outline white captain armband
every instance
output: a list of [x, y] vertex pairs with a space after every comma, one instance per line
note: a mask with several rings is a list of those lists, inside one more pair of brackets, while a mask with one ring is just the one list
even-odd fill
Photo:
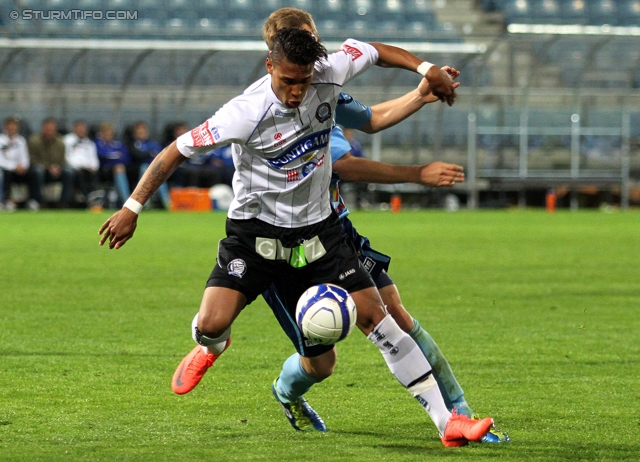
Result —
[[142, 210], [143, 207], [144, 206], [134, 199], [130, 197], [125, 202], [123, 206], [127, 208], [136, 214], [139, 215]]

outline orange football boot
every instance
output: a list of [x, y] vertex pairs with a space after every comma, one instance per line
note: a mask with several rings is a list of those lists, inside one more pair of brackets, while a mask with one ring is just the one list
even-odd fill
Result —
[[[196, 387], [206, 372], [220, 356], [222, 353], [218, 355], [211, 353], [205, 353], [203, 347], [199, 344], [186, 356], [185, 356], [174, 373], [171, 384], [173, 392], [177, 394], [186, 394]], [[223, 352], [228, 348], [231, 342], [231, 338], [229, 338], [224, 348]]]
[[473, 420], [466, 416], [457, 413], [454, 408], [452, 416], [447, 423], [444, 435], [440, 438], [445, 447], [458, 447], [466, 445], [470, 441], [481, 441], [484, 436], [489, 432], [493, 424], [493, 419], [489, 417], [479, 420]]

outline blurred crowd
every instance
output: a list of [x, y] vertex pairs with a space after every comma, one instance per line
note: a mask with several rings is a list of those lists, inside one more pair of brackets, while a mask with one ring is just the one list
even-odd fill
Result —
[[[119, 138], [113, 125], [108, 122], [92, 125], [83, 120], [76, 120], [69, 130], [60, 126], [54, 118], [47, 118], [42, 123], [39, 132], [32, 134], [27, 123], [12, 115], [4, 120], [3, 131], [0, 135], [0, 210], [9, 211], [22, 207], [35, 211], [45, 208], [76, 208], [83, 207], [95, 210], [121, 207], [145, 170], [162, 149], [188, 130], [187, 124], [181, 121], [165, 125], [160, 142], [151, 138], [147, 123], [139, 121], [127, 126]], [[168, 209], [170, 205], [169, 189], [173, 187], [189, 187], [208, 188], [218, 184], [231, 184], [234, 169], [229, 146], [186, 161], [159, 190], [149, 205]]]

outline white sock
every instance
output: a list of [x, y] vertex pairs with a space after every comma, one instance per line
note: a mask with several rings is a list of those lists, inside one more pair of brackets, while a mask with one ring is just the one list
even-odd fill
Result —
[[420, 402], [438, 429], [442, 437], [451, 414], [447, 409], [444, 401], [436, 382], [431, 373], [431, 366], [413, 339], [400, 328], [391, 316], [387, 315], [373, 330], [368, 337], [380, 350], [389, 368], [398, 381]]
[[219, 355], [223, 352], [226, 345], [227, 341], [230, 336], [230, 327], [220, 336], [216, 338], [212, 338], [202, 335], [200, 337], [200, 342], [198, 342], [196, 331], [198, 321], [199, 313], [197, 313], [194, 318], [192, 322], [192, 337], [195, 341], [201, 345], [205, 353], [212, 353], [215, 355]]

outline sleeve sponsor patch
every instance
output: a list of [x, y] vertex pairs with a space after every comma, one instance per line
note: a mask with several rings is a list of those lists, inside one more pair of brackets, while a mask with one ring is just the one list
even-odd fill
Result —
[[363, 55], [362, 51], [352, 46], [345, 44], [343, 44], [341, 48], [342, 51], [351, 56], [353, 62], [359, 58]]
[[193, 145], [197, 147], [204, 146], [209, 146], [215, 144], [215, 141], [220, 138], [217, 128], [209, 129], [209, 124], [207, 120], [205, 122], [191, 131], [191, 135], [193, 140]]

